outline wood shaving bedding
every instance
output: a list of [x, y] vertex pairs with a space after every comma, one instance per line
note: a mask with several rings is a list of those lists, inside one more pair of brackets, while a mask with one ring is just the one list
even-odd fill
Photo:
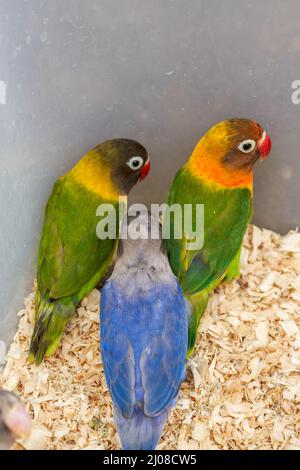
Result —
[[[228, 284], [223, 283], [214, 293], [201, 323], [195, 356], [188, 363], [187, 381], [183, 383], [179, 401], [170, 415], [158, 449], [300, 449], [300, 232], [291, 232], [283, 237], [268, 230], [250, 226], [244, 241], [241, 264], [241, 278]], [[99, 353], [99, 292], [95, 289], [81, 304], [67, 329], [58, 352], [39, 367], [27, 364], [27, 354], [34, 316], [33, 293], [25, 300], [25, 308], [18, 313], [20, 319], [18, 331], [7, 355], [7, 363], [0, 373], [0, 385], [19, 394], [33, 417], [33, 430], [29, 439], [16, 445], [16, 449], [119, 449], [120, 445], [113, 421], [111, 400], [106, 385]]]

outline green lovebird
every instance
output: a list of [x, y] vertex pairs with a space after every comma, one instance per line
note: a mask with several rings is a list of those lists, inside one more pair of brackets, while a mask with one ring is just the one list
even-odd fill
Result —
[[[186, 204], [192, 205], [193, 210], [192, 221], [192, 231], [196, 231], [199, 221], [195, 220], [195, 204], [203, 204], [204, 213], [203, 246], [193, 250], [188, 236], [184, 236], [184, 217], [180, 220], [175, 218], [172, 210], [164, 221], [170, 223], [170, 239], [164, 240], [172, 270], [179, 280], [186, 296], [191, 305], [191, 313], [189, 325], [189, 344], [188, 355], [190, 356], [194, 350], [198, 325], [207, 305], [210, 292], [224, 279], [229, 280], [239, 276], [239, 260], [242, 243], [245, 232], [252, 215], [253, 197], [253, 167], [259, 158], [266, 158], [271, 149], [271, 141], [268, 135], [258, 123], [250, 120], [236, 118], [219, 123], [210, 129], [198, 143], [187, 163], [178, 171], [170, 188], [168, 200], [168, 205], [178, 204], [183, 212], [187, 210]], [[174, 234], [179, 227], [183, 236], [177, 238]]]
[[40, 364], [45, 356], [53, 354], [58, 345], [65, 326], [83, 297], [101, 282], [112, 262], [118, 243], [119, 226], [117, 226], [115, 239], [99, 239], [95, 231], [100, 219], [95, 213], [101, 204], [111, 204], [115, 207], [117, 225], [119, 220], [120, 200], [124, 201], [133, 186], [147, 175], [150, 167], [150, 162], [144, 147], [137, 142], [127, 139], [114, 139], [100, 144], [86, 154], [70, 172], [58, 179], [46, 206], [44, 224], [38, 253], [37, 286], [35, 303], [36, 313], [35, 324], [30, 346], [29, 359]]

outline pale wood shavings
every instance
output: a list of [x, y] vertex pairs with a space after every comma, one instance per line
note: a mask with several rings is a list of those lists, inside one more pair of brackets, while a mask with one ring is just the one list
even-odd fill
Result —
[[[283, 237], [270, 231], [251, 226], [246, 235], [242, 252], [241, 268], [242, 276], [239, 280], [219, 286], [212, 298], [201, 323], [195, 356], [188, 362], [187, 381], [183, 383], [179, 400], [173, 412], [157, 449], [300, 449], [300, 233], [292, 232]], [[55, 355], [47, 360], [39, 367], [27, 364], [27, 353], [34, 315], [32, 294], [26, 299], [25, 308], [18, 314], [20, 318], [19, 328], [7, 356], [7, 362], [0, 376], [0, 385], [17, 392], [25, 402], [34, 419], [33, 433], [26, 442], [18, 444], [18, 448], [37, 449], [117, 449], [120, 444], [114, 427], [111, 401], [106, 385], [99, 353], [99, 292], [95, 289], [82, 303], [63, 338], [61, 346]]]

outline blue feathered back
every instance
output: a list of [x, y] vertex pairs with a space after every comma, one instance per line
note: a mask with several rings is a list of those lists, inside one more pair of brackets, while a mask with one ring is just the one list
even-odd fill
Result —
[[142, 449], [148, 450], [155, 449], [171, 406], [175, 403], [181, 382], [185, 375], [185, 361], [187, 350], [188, 326], [188, 308], [181, 289], [170, 269], [166, 258], [159, 245], [144, 242], [139, 244], [137, 240], [134, 245], [124, 246], [121, 255], [116, 264], [112, 277], [104, 286], [101, 296], [101, 351], [105, 375], [114, 405], [116, 426], [120, 437], [123, 449], [137, 450]]

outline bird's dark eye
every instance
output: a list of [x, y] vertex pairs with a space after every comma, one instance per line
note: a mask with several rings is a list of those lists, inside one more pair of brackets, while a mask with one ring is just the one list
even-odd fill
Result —
[[245, 151], [249, 151], [251, 148], [251, 143], [248, 142], [248, 143], [243, 144], [243, 150]]
[[256, 143], [255, 141], [251, 139], [246, 139], [248, 140], [245, 140], [239, 144], [238, 148], [241, 152], [246, 153], [250, 153], [255, 147]]
[[127, 164], [130, 168], [130, 169], [134, 170], [138, 170], [139, 169], [143, 166], [144, 162], [143, 158], [139, 156], [134, 156], [130, 158], [130, 159], [127, 163]]

